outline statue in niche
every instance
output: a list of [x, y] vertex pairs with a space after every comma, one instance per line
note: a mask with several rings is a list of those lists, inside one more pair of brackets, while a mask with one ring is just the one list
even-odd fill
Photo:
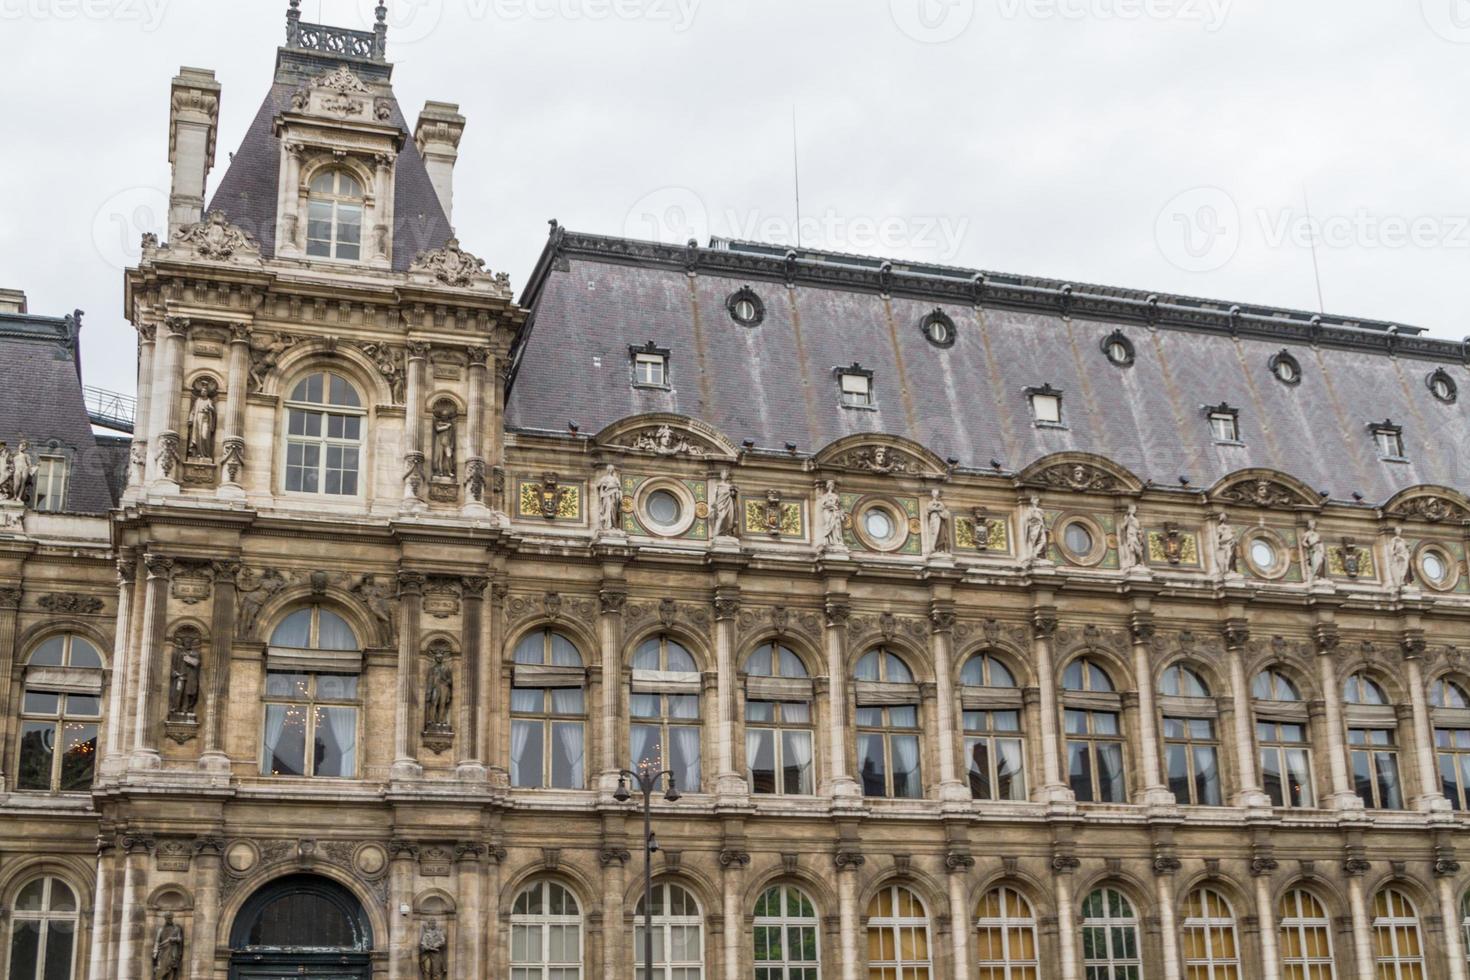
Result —
[[952, 523], [952, 513], [942, 499], [940, 488], [932, 488], [930, 502], [926, 505], [925, 520], [929, 551], [935, 554], [948, 554], [950, 550], [950, 543]]
[[195, 718], [200, 689], [200, 671], [202, 659], [199, 634], [192, 629], [182, 629], [175, 637], [170, 671], [169, 708], [170, 719], [191, 720]]
[[431, 476], [436, 479], [455, 479], [457, 474], [456, 455], [457, 429], [457, 410], [453, 402], [443, 398], [433, 408]]
[[822, 549], [844, 551], [846, 547], [843, 537], [843, 510], [840, 496], [837, 491], [835, 482], [828, 480], [818, 500], [818, 544]]
[[1216, 571], [1222, 577], [1237, 573], [1238, 552], [1236, 534], [1225, 511], [1220, 511], [1217, 516], [1214, 534], [1214, 555]]
[[738, 488], [731, 482], [729, 470], [723, 469], [713, 495], [713, 511], [712, 532], [714, 536], [738, 537], [739, 532], [737, 507], [738, 505]]
[[1321, 535], [1317, 530], [1316, 519], [1308, 519], [1307, 528], [1301, 539], [1301, 547], [1305, 562], [1306, 582], [1311, 584], [1326, 577], [1327, 548]]
[[199, 377], [192, 386], [192, 400], [187, 423], [187, 456], [192, 459], [213, 459], [215, 438], [217, 426], [217, 411], [215, 400], [218, 394], [218, 385], [211, 377]]
[[182, 928], [175, 922], [172, 912], [165, 912], [162, 923], [156, 932], [152, 953], [152, 980], [182, 980], [184, 936]]
[[453, 694], [453, 675], [442, 648], [435, 648], [432, 653], [432, 662], [428, 668], [425, 683], [424, 707], [425, 727], [430, 729], [447, 730], [451, 728], [450, 716]]
[[1393, 536], [1390, 540], [1389, 553], [1390, 585], [1396, 588], [1405, 588], [1410, 584], [1411, 566], [1411, 556], [1409, 546], [1402, 536], [1402, 530], [1399, 526], [1394, 528]]
[[1121, 568], [1125, 571], [1144, 566], [1146, 555], [1144, 535], [1135, 505], [1130, 504], [1120, 526], [1118, 536], [1118, 549]]
[[597, 506], [598, 529], [602, 531], [615, 531], [619, 528], [623, 495], [621, 480], [614, 465], [608, 463], [603, 474], [595, 483]]
[[1046, 561], [1049, 540], [1049, 533], [1047, 528], [1045, 514], [1039, 497], [1031, 496], [1024, 511], [1023, 522], [1025, 551], [1024, 558], [1030, 561]]
[[419, 966], [420, 980], [447, 980], [447, 958], [446, 953], [447, 937], [437, 920], [429, 920], [422, 929], [419, 947]]

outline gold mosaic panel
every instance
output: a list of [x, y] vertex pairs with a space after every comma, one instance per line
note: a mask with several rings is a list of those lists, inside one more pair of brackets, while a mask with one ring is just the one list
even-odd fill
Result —
[[[1357, 580], [1377, 580], [1376, 565], [1373, 550], [1366, 546], [1359, 546], [1357, 550], [1358, 554], [1358, 569]], [[1345, 551], [1341, 546], [1328, 548], [1327, 568], [1330, 576], [1352, 580], [1346, 568]]]
[[[797, 502], [783, 502], [778, 505], [779, 517], [777, 528], [781, 536], [802, 537], [804, 533], [801, 504]], [[766, 520], [768, 504], [765, 500], [745, 500], [744, 509], [744, 529], [747, 534], [769, 534]]]
[[[987, 551], [998, 552], [1009, 552], [1008, 522], [1002, 518], [988, 520], [988, 532]], [[975, 531], [975, 521], [969, 518], [959, 517], [955, 522], [957, 546], [961, 548], [978, 550]]]
[[[1147, 532], [1148, 561], [1152, 563], [1170, 564], [1166, 547], [1167, 535], [1162, 531], [1151, 530]], [[1198, 546], [1194, 533], [1186, 531], [1180, 531], [1180, 565], [1199, 566]]]
[[580, 520], [582, 513], [582, 497], [580, 484], [555, 484], [554, 492], [539, 481], [523, 480], [518, 483], [517, 504], [517, 517], [545, 519], [542, 502], [555, 493], [555, 518], [562, 520]]

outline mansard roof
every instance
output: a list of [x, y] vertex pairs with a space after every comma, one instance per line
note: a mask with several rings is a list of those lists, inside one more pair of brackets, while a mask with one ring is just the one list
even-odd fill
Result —
[[[1017, 474], [1053, 453], [1093, 453], [1149, 484], [1203, 491], [1242, 471], [1273, 471], [1293, 478], [1285, 488], [1300, 507], [1322, 497], [1380, 503], [1416, 484], [1470, 485], [1460, 463], [1470, 435], [1464, 404], [1437, 398], [1428, 381], [1440, 369], [1460, 388], [1470, 384], [1467, 344], [1431, 338], [1415, 327], [1035, 278], [721, 240], [704, 249], [572, 233], [555, 225], [522, 300], [532, 315], [517, 352], [506, 420], [513, 429], [566, 433], [568, 420], [592, 432], [630, 416], [656, 412], [688, 416], [759, 449], [781, 450], [793, 443], [804, 456], [860, 432], [910, 439], [961, 470]], [[629, 350], [651, 342], [670, 351], [666, 388], [632, 386]], [[854, 365], [873, 373], [873, 408], [843, 407], [833, 371]], [[1063, 397], [1063, 425], [1042, 427], [1032, 420], [1027, 392], [1049, 386]], [[1370, 427], [1390, 419], [1403, 428], [1406, 461], [1381, 460]], [[748, 286], [764, 307], [757, 325], [742, 325], [726, 309], [732, 295]], [[1238, 412], [1239, 442], [1216, 442], [1206, 416], [1221, 404]], [[952, 344], [935, 344], [920, 327], [937, 308], [956, 325]], [[1295, 384], [1278, 381], [1270, 365], [1284, 351], [1302, 368]], [[1126, 366], [1112, 364], [1103, 348], [1120, 331], [1133, 352]]]

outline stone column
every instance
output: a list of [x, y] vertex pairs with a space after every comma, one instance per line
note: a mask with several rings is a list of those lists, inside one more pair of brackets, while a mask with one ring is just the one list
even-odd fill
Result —
[[468, 351], [468, 369], [467, 452], [465, 460], [465, 501], [462, 512], [465, 517], [489, 517], [491, 512], [486, 502], [485, 417], [485, 397], [488, 351], [485, 347], [471, 347]]
[[375, 171], [374, 188], [374, 201], [370, 211], [372, 222], [371, 230], [372, 258], [379, 265], [391, 265], [392, 258], [394, 218], [393, 167], [397, 156], [384, 153], [374, 154]]
[[1414, 800], [1414, 808], [1427, 811], [1449, 810], [1449, 802], [1439, 790], [1439, 778], [1436, 755], [1422, 666], [1426, 643], [1422, 632], [1417, 629], [1404, 632], [1401, 643], [1409, 690], [1413, 737], [1411, 743], [1419, 785], [1419, 794]]
[[502, 581], [493, 581], [490, 588], [487, 650], [481, 676], [482, 724], [480, 758], [487, 766], [491, 782], [499, 786], [508, 786], [508, 768], [501, 763], [506, 756], [508, 716], [507, 706], [508, 686], [502, 682], [501, 672], [506, 640], [505, 632], [506, 626], [505, 603], [509, 587]]
[[112, 836], [100, 835], [97, 842], [97, 884], [94, 898], [89, 961], [86, 976], [89, 980], [105, 980], [111, 971], [109, 964], [110, 936], [114, 919], [116, 896], [114, 887], [113, 866], [115, 861], [116, 841]]
[[395, 731], [394, 761], [391, 774], [394, 779], [415, 778], [423, 773], [417, 758], [414, 725], [417, 692], [418, 648], [424, 575], [413, 572], [399, 572], [399, 616], [400, 626]]
[[155, 844], [152, 838], [134, 835], [123, 838], [122, 845], [126, 856], [121, 907], [121, 922], [119, 952], [117, 967], [117, 980], [143, 980], [142, 963], [146, 944], [144, 940], [147, 862]]
[[[955, 723], [956, 701], [953, 668], [953, 633], [955, 614], [952, 600], [935, 598], [930, 602], [930, 647], [936, 674], [936, 721], [940, 775], [939, 799], [946, 802], [969, 803], [971, 794], [958, 775], [956, 767], [956, 733], [961, 727]], [[956, 927], [957, 942], [962, 944], [967, 933], [965, 929]], [[958, 959], [956, 969], [961, 968]]]
[[973, 870], [974, 858], [967, 854], [952, 853], [946, 856], [947, 881], [952, 927], [953, 980], [970, 980], [971, 974], [969, 940], [972, 930], [973, 910], [969, 909], [967, 887], [969, 873]]
[[248, 392], [248, 374], [250, 347], [250, 333], [248, 325], [234, 322], [231, 327], [227, 380], [225, 422], [221, 447], [221, 482], [217, 491], [219, 497], [229, 499], [244, 499], [245, 493], [243, 485], [246, 447], [244, 430]]
[[137, 392], [133, 439], [128, 469], [128, 480], [125, 498], [131, 499], [141, 490], [147, 476], [149, 438], [151, 434], [151, 402], [153, 395], [153, 377], [155, 360], [157, 356], [155, 343], [157, 323], [139, 323], [137, 329], [139, 338], [137, 353]]
[[1043, 784], [1037, 794], [1037, 802], [1070, 802], [1075, 798], [1061, 775], [1061, 720], [1053, 659], [1052, 641], [1057, 625], [1056, 610], [1050, 607], [1038, 607], [1033, 613], [1033, 659], [1040, 696], [1041, 743]]
[[475, 842], [464, 842], [457, 845], [455, 873], [460, 913], [456, 917], [456, 937], [454, 962], [450, 964], [451, 976], [478, 977], [485, 976], [480, 950], [486, 947], [485, 932], [493, 931], [494, 923], [487, 923], [482, 919], [481, 908], [482, 865], [486, 849], [485, 845]]
[[166, 317], [159, 367], [155, 374], [150, 420], [155, 432], [150, 440], [152, 456], [149, 469], [153, 476], [148, 485], [151, 492], [178, 493], [182, 470], [181, 427], [181, 394], [183, 385], [184, 343], [190, 328], [190, 321], [184, 317]]
[[[621, 700], [623, 677], [620, 651], [622, 640], [622, 615], [627, 597], [624, 583], [619, 579], [605, 579], [599, 594], [600, 610], [598, 624], [600, 646], [602, 694], [601, 716], [602, 766], [599, 783], [600, 792], [605, 798], [616, 790], [623, 748], [618, 743], [618, 720], [621, 715]], [[619, 929], [618, 920], [609, 917], [606, 921], [614, 933]]]
[[1258, 760], [1253, 735], [1253, 712], [1251, 702], [1250, 679], [1246, 677], [1244, 665], [1244, 649], [1249, 637], [1248, 627], [1244, 619], [1232, 619], [1227, 622], [1222, 632], [1225, 644], [1230, 681], [1233, 722], [1233, 735], [1236, 747], [1238, 791], [1234, 802], [1238, 806], [1266, 807], [1271, 805], [1259, 781]]
[[420, 341], [410, 341], [407, 345], [407, 379], [404, 430], [403, 487], [402, 512], [417, 513], [426, 509], [421, 494], [425, 477], [424, 470], [425, 459], [422, 440], [422, 422], [426, 366], [430, 345]]
[[1177, 801], [1161, 776], [1161, 746], [1159, 736], [1159, 718], [1157, 710], [1150, 649], [1155, 635], [1155, 628], [1151, 614], [1136, 610], [1132, 615], [1131, 626], [1133, 669], [1138, 697], [1138, 734], [1144, 790], [1142, 802], [1150, 806], [1175, 806]]
[[[492, 843], [488, 848], [483, 881], [484, 897], [482, 913], [482, 920], [489, 927], [490, 941], [486, 948], [483, 976], [488, 978], [508, 975], [508, 936], [502, 930], [502, 912], [500, 899], [503, 865], [507, 855], [504, 848]], [[505, 909], [507, 919], [511, 910]]]
[[388, 932], [387, 943], [389, 980], [416, 980], [418, 972], [413, 965], [413, 948], [416, 944], [416, 938], [413, 934], [413, 916], [400, 914], [402, 905], [412, 905], [413, 881], [418, 855], [418, 845], [398, 838], [390, 842]]
[[281, 256], [298, 256], [302, 254], [307, 210], [303, 205], [308, 193], [301, 183], [301, 177], [305, 147], [299, 142], [290, 141], [284, 144], [283, 174], [278, 193], [278, 208], [281, 222], [276, 253]]
[[1073, 884], [1073, 875], [1080, 866], [1080, 862], [1073, 854], [1056, 854], [1052, 861], [1053, 878], [1056, 897], [1058, 949], [1060, 965], [1060, 980], [1079, 980], [1078, 967], [1079, 950], [1076, 943], [1078, 922], [1074, 903]]
[[841, 980], [859, 980], [858, 962], [863, 957], [858, 902], [858, 880], [859, 869], [865, 861], [864, 855], [851, 851], [838, 851], [835, 857], [837, 873], [841, 940], [840, 944]]
[[744, 918], [741, 899], [741, 885], [744, 867], [750, 862], [750, 855], [742, 850], [727, 848], [721, 852], [719, 861], [722, 867], [722, 907], [724, 923], [724, 980], [742, 980], [741, 954], [744, 944], [740, 941], [745, 932], [743, 925]]
[[480, 754], [482, 724], [480, 694], [480, 675], [485, 669], [485, 654], [482, 646], [485, 594], [490, 581], [484, 576], [462, 577], [462, 649], [463, 677], [461, 683], [459, 722], [460, 733], [456, 742], [459, 755], [457, 770], [460, 778], [483, 780], [486, 776], [485, 760]]
[[229, 687], [236, 614], [236, 577], [242, 565], [238, 560], [212, 561], [213, 587], [210, 669], [205, 679], [205, 712], [204, 749], [199, 761], [199, 768], [215, 773], [229, 774], [230, 762], [224, 750], [225, 719], [229, 702]]
[[1181, 962], [1178, 931], [1176, 923], [1174, 884], [1173, 876], [1180, 868], [1179, 859], [1169, 854], [1155, 856], [1154, 865], [1163, 969], [1164, 980], [1181, 980]]
[[[118, 607], [115, 622], [114, 644], [109, 663], [110, 679], [102, 757], [99, 768], [102, 775], [113, 776], [125, 769], [127, 762], [125, 739], [126, 697], [128, 655], [138, 564], [137, 554], [130, 549], [121, 549], [117, 561], [118, 583]], [[10, 632], [5, 629], [5, 608], [3, 590], [0, 590], [0, 658], [4, 658], [4, 645]], [[0, 705], [8, 711], [8, 704], [2, 700], [8, 695], [8, 685], [0, 696]], [[6, 666], [0, 665], [0, 670], [7, 670]]]
[[191, 932], [186, 937], [190, 967], [189, 976], [205, 978], [213, 975], [215, 950], [220, 943], [219, 929], [221, 870], [224, 839], [219, 837], [202, 837], [194, 842], [194, 912]]
[[[850, 611], [847, 593], [828, 593], [825, 604], [825, 640], [830, 688], [829, 749], [829, 787], [833, 797], [856, 798], [862, 794], [858, 783], [848, 772], [847, 725], [849, 704], [846, 668], [847, 644], [846, 629]], [[844, 945], [851, 935], [844, 924], [843, 929]]]
[[1262, 980], [1279, 980], [1280, 971], [1277, 927], [1276, 922], [1276, 906], [1272, 892], [1271, 874], [1279, 865], [1268, 852], [1259, 852], [1252, 860], [1250, 869], [1254, 882], [1255, 898], [1261, 950]]
[[718, 770], [717, 792], [720, 797], [744, 797], [749, 793], [743, 774], [735, 769], [735, 750], [733, 739], [735, 723], [733, 709], [735, 701], [735, 620], [740, 608], [740, 593], [738, 588], [726, 586], [718, 589], [714, 600], [717, 689], [716, 738], [716, 753]]
[[[16, 660], [18, 611], [22, 596], [22, 588], [18, 585], [0, 587], [0, 676], [6, 679], [0, 685], [0, 718], [10, 718], [11, 677], [17, 677]], [[0, 758], [0, 789], [8, 789], [4, 760]], [[114, 659], [114, 677], [116, 677], [116, 660]], [[123, 615], [120, 609], [119, 616]]]
[[632, 933], [625, 928], [623, 898], [625, 883], [625, 865], [630, 859], [630, 852], [620, 845], [610, 845], [605, 843], [600, 854], [600, 862], [603, 869], [603, 901], [604, 913], [602, 937], [603, 980], [621, 980], [621, 964], [627, 952]]
[[130, 768], [155, 769], [161, 767], [161, 757], [155, 746], [155, 729], [154, 720], [157, 682], [154, 673], [164, 653], [169, 582], [173, 559], [148, 553], [143, 560], [148, 571], [145, 595], [144, 624], [139, 651], [133, 745], [130, 761]]
[[1456, 900], [1455, 876], [1460, 870], [1460, 864], [1451, 857], [1442, 856], [1435, 861], [1436, 884], [1443, 927], [1445, 954], [1448, 960], [1450, 980], [1467, 980], [1466, 953], [1462, 939], [1462, 916]]
[[1361, 980], [1374, 980], [1376, 973], [1371, 918], [1366, 902], [1362, 876], [1371, 868], [1371, 864], [1360, 856], [1348, 858], [1344, 863], [1347, 879], [1357, 977]]
[[1329, 771], [1331, 778], [1331, 794], [1327, 803], [1327, 807], [1344, 810], [1363, 809], [1363, 802], [1354, 791], [1349, 778], [1345, 749], [1345, 737], [1341, 701], [1342, 694], [1333, 664], [1332, 654], [1340, 640], [1335, 629], [1319, 626], [1316, 635], [1319, 682], [1324, 703]]
[[170, 101], [169, 160], [172, 170], [169, 203], [168, 235], [170, 239], [183, 227], [200, 221], [205, 202], [206, 178], [214, 162], [221, 88], [212, 71], [186, 67], [172, 80]]

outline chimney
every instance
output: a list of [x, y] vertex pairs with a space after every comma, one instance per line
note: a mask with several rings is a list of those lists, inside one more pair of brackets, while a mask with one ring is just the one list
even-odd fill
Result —
[[415, 142], [446, 217], [452, 223], [453, 173], [466, 120], [459, 112], [458, 104], [427, 101], [415, 127]]
[[183, 67], [172, 82], [170, 119], [169, 160], [172, 166], [172, 181], [169, 204], [169, 239], [183, 226], [201, 221], [204, 204], [205, 181], [214, 161], [221, 87], [211, 70]]
[[0, 288], [0, 313], [19, 314], [24, 315], [28, 313], [26, 296], [23, 290]]

